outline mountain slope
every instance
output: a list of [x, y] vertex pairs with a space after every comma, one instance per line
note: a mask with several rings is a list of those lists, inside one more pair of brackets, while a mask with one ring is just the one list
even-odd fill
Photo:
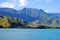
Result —
[[7, 16], [20, 18], [24, 20], [24, 21], [31, 22], [38, 19], [42, 19], [39, 17], [44, 17], [42, 16], [47, 17], [49, 16], [41, 9], [39, 10], [40, 9], [29, 8], [25, 8], [19, 11], [13, 10], [15, 9], [5, 8], [0, 8], [0, 14]]
[[37, 27], [41, 28], [41, 26], [45, 26], [46, 28], [46, 26], [51, 27], [60, 27], [60, 15], [59, 17], [60, 13], [59, 15], [55, 14], [49, 14], [45, 12], [41, 9], [29, 8], [25, 8], [21, 10], [16, 10], [8, 8], [0, 8], [0, 15], [7, 16], [14, 18], [14, 17], [19, 18], [28, 23], [27, 26], [31, 26], [29, 27], [33, 26], [31, 27]]

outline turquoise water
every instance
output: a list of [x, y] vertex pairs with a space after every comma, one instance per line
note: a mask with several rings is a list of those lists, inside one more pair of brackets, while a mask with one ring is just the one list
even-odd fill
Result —
[[0, 40], [60, 40], [60, 29], [0, 29]]

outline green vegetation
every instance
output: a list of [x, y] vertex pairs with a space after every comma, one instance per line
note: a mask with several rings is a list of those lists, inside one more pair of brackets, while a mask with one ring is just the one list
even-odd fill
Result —
[[0, 28], [60, 28], [60, 24], [60, 20], [58, 20], [59, 24], [58, 22], [57, 24], [57, 19], [53, 18], [44, 19], [46, 20], [44, 21], [39, 22], [41, 21], [39, 20], [32, 22], [28, 23], [30, 22], [26, 22], [22, 20], [19, 18], [13, 18], [5, 16], [0, 16]]
[[2, 19], [0, 16], [0, 26], [4, 27], [5, 28], [9, 28], [10, 26], [10, 25], [6, 16], [5, 15]]

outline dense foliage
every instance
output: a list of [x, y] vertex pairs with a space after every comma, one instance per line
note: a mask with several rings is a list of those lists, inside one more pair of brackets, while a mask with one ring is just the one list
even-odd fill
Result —
[[[51, 19], [48, 20], [40, 23], [39, 20], [32, 22], [26, 22], [24, 21], [19, 18], [13, 18], [5, 16], [0, 16], [0, 28], [60, 28], [60, 21], [58, 24], [56, 20], [57, 20], [57, 19], [51, 18]], [[49, 22], [51, 22], [49, 25], [48, 21]], [[52, 19], [52, 22], [51, 21], [51, 20]]]

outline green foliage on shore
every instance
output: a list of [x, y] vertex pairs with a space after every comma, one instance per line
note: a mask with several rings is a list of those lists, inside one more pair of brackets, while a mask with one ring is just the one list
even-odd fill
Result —
[[[57, 23], [57, 19], [53, 18], [48, 19], [48, 21], [46, 18], [46, 20], [42, 22], [38, 22], [41, 20], [39, 20], [32, 22], [26, 22], [19, 18], [13, 18], [5, 16], [0, 16], [0, 28], [60, 28], [60, 23]], [[51, 23], [47, 22], [50, 21]], [[60, 21], [59, 19], [58, 21]], [[51, 21], [52, 21], [53, 22], [51, 22]]]

